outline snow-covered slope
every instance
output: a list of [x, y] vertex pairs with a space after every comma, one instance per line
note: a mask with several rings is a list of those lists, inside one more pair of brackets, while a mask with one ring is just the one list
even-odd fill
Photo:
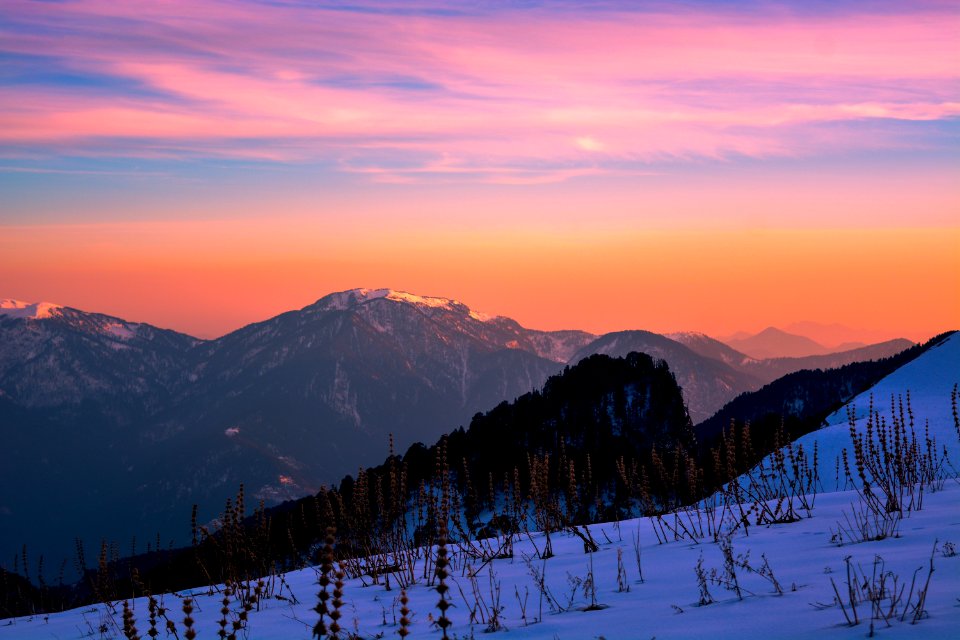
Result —
[[960, 467], [960, 440], [954, 426], [951, 403], [951, 391], [954, 385], [960, 383], [960, 333], [955, 333], [919, 357], [893, 372], [871, 388], [857, 396], [845, 406], [827, 418], [827, 426], [800, 438], [797, 442], [810, 452], [816, 442], [820, 458], [820, 478], [826, 490], [836, 489], [836, 461], [850, 445], [850, 437], [847, 407], [855, 408], [859, 433], [865, 431], [866, 417], [872, 400], [873, 409], [890, 424], [895, 413], [899, 416], [901, 399], [907, 420], [907, 393], [914, 417], [917, 434], [922, 438], [928, 424], [930, 436], [935, 439], [940, 448], [945, 447], [954, 466]]
[[387, 310], [400, 308], [414, 309], [435, 322], [453, 327], [458, 331], [486, 344], [487, 348], [504, 348], [528, 351], [548, 360], [565, 364], [573, 353], [597, 337], [592, 334], [578, 330], [544, 331], [528, 329], [510, 318], [476, 311], [459, 301], [445, 297], [423, 296], [386, 288], [376, 289], [358, 288], [328, 295], [301, 311], [307, 313], [340, 311], [360, 314], [384, 333], [395, 333], [403, 328], [390, 323]]
[[[784, 594], [777, 595], [771, 583], [741, 568], [738, 575], [744, 599], [718, 585], [708, 584], [713, 604], [700, 606], [695, 567], [702, 556], [705, 571], [724, 568], [721, 551], [716, 543], [683, 541], [658, 544], [650, 518], [590, 527], [601, 550], [585, 555], [579, 538], [557, 534], [553, 536], [554, 557], [546, 561], [536, 559], [534, 545], [544, 546], [541, 533], [516, 542], [514, 558], [472, 563], [478, 571], [475, 587], [489, 610], [498, 594], [502, 629], [489, 638], [563, 640], [708, 639], [715, 640], [785, 639], [858, 640], [868, 635], [869, 604], [860, 603], [860, 625], [849, 627], [835, 602], [831, 579], [845, 592], [845, 556], [870, 575], [875, 558], [883, 558], [883, 570], [896, 575], [905, 600], [915, 570], [918, 582], [910, 597], [915, 602], [937, 542], [925, 616], [916, 624], [894, 618], [890, 627], [877, 622], [878, 638], [890, 640], [933, 640], [954, 638], [960, 622], [956, 596], [960, 589], [960, 555], [950, 556], [946, 543], [960, 544], [960, 486], [950, 482], [943, 491], [928, 496], [923, 510], [912, 514], [899, 538], [840, 547], [830, 537], [856, 495], [850, 491], [819, 496], [813, 516], [793, 523], [751, 528], [750, 535], [732, 538], [734, 554], [749, 554], [749, 563], [756, 568], [766, 559]], [[267, 598], [249, 614], [248, 629], [238, 636], [258, 640], [309, 640], [316, 617], [317, 572], [311, 567], [285, 574], [285, 584], [273, 581], [283, 599]], [[121, 602], [0, 621], [0, 640], [123, 639]], [[388, 591], [383, 585], [365, 586], [360, 579], [347, 579], [344, 586], [342, 627], [364, 639], [397, 638], [401, 594], [395, 580]], [[470, 609], [477, 606], [464, 555], [454, 550], [450, 591], [450, 638], [487, 637], [483, 621], [470, 622]], [[408, 589], [412, 639], [438, 639], [436, 590], [422, 580]], [[216, 638], [222, 594], [212, 589], [193, 589], [196, 605], [193, 615], [199, 638]], [[161, 600], [183, 637], [181, 595], [166, 595]], [[557, 613], [541, 596], [530, 567], [546, 576], [544, 583], [565, 610]], [[142, 598], [132, 602], [139, 636], [148, 638], [147, 601]], [[597, 610], [585, 610], [592, 603], [582, 585], [592, 572]], [[618, 554], [623, 558], [625, 591], [618, 588]], [[632, 540], [639, 534], [642, 582]], [[236, 618], [237, 604], [231, 600], [228, 622]]]
[[[927, 419], [932, 423], [952, 425], [950, 394], [955, 384], [960, 384], [960, 333], [955, 333], [946, 338], [943, 342], [930, 348], [926, 353], [892, 373], [871, 388], [853, 399], [850, 404], [856, 406], [858, 418], [864, 418], [872, 395], [874, 408], [889, 415], [891, 395], [910, 393], [912, 406], [918, 417]], [[847, 424], [846, 409], [840, 409], [827, 419], [828, 425]]]
[[5, 299], [0, 299], [0, 316], [4, 316], [12, 318], [23, 318], [38, 319], [51, 317], [54, 312], [62, 308], [62, 306], [47, 302], [30, 303], [7, 298]]

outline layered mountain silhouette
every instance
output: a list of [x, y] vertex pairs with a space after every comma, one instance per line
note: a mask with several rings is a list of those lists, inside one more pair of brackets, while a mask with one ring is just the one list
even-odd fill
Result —
[[888, 332], [851, 327], [838, 323], [821, 323], [809, 321], [800, 321], [791, 323], [781, 327], [786, 332], [805, 336], [823, 345], [839, 350], [843, 347], [855, 348], [884, 341], [891, 338]]
[[[384, 458], [392, 435], [398, 451], [417, 441], [430, 442], [481, 412], [542, 386], [549, 377], [595, 353], [622, 356], [638, 350], [669, 363], [694, 422], [703, 421], [739, 393], [756, 389], [787, 372], [889, 355], [910, 343], [891, 343], [830, 356], [831, 360], [756, 360], [702, 334], [660, 335], [638, 330], [597, 336], [581, 331], [540, 331], [527, 329], [509, 318], [483, 315], [452, 299], [419, 296], [387, 289], [356, 289], [326, 296], [311, 305], [206, 341], [152, 326], [49, 304], [0, 302], [0, 484], [18, 489], [0, 494], [0, 553], [10, 554], [28, 541], [48, 562], [77, 535], [95, 545], [103, 535], [122, 544], [159, 532], [162, 542], [185, 539], [192, 504], [214, 513], [242, 481], [252, 499], [272, 503], [305, 494]], [[105, 514], [124, 513], [123, 523]]]
[[621, 358], [632, 352], [641, 352], [666, 361], [682, 389], [693, 422], [705, 419], [731, 399], [743, 392], [758, 388], [764, 383], [762, 379], [741, 369], [737, 360], [747, 360], [746, 356], [730, 351], [731, 363], [714, 357], [714, 348], [722, 349], [724, 345], [700, 345], [692, 348], [678, 341], [659, 334], [634, 330], [607, 334], [590, 343], [574, 355], [574, 362], [593, 354], [603, 354]]
[[625, 331], [607, 334], [590, 343], [574, 356], [574, 361], [596, 352], [621, 357], [632, 351], [647, 353], [668, 362], [682, 389], [691, 417], [695, 423], [704, 421], [739, 394], [758, 389], [764, 385], [790, 373], [807, 369], [828, 369], [842, 366], [850, 363], [887, 357], [910, 347], [913, 343], [904, 339], [894, 340], [862, 348], [824, 355], [790, 358], [754, 359], [702, 333], [677, 333], [666, 336], [644, 331]]
[[838, 324], [826, 324], [804, 321], [789, 324], [785, 329], [769, 327], [756, 334], [741, 332], [721, 339], [725, 345], [754, 359], [772, 359], [799, 358], [830, 355], [883, 345], [888, 343], [909, 346], [910, 342], [901, 338], [884, 340], [884, 332], [855, 329]]
[[805, 336], [788, 333], [775, 327], [769, 327], [754, 335], [739, 336], [726, 339], [725, 342], [728, 346], [757, 359], [776, 357], [801, 357], [815, 355], [822, 355], [829, 353], [830, 349]]

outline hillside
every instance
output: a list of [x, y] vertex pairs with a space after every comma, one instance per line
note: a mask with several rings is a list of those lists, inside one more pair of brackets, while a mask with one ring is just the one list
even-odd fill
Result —
[[[822, 483], [820, 495], [772, 494], [770, 502], [747, 502], [749, 527], [731, 517], [737, 512], [728, 492], [676, 513], [552, 531], [520, 531], [471, 542], [458, 539], [448, 545], [451, 571], [447, 577], [451, 637], [466, 637], [495, 629], [508, 638], [634, 638], [638, 631], [656, 638], [822, 637], [844, 639], [874, 634], [894, 639], [951, 637], [960, 620], [954, 596], [960, 587], [960, 555], [956, 551], [960, 497], [954, 468], [942, 468], [927, 482], [924, 500], [904, 510], [894, 535], [857, 542], [850, 514], [866, 508], [862, 491]], [[434, 546], [397, 554], [401, 567], [388, 575], [369, 572], [381, 560], [371, 555], [358, 564], [343, 558], [342, 597], [345, 626], [360, 638], [388, 637], [401, 630], [400, 588], [404, 586], [408, 637], [437, 637], [438, 594], [431, 564], [437, 557]], [[923, 422], [930, 436], [953, 453], [960, 451], [960, 440], [950, 402], [951, 378], [959, 378], [960, 342], [954, 333], [883, 378], [868, 391], [854, 398], [853, 406], [908, 389], [917, 423]], [[271, 578], [240, 628], [256, 638], [308, 638], [314, 623], [318, 569], [310, 566]], [[121, 604], [89, 607], [45, 616], [20, 617], [0, 626], [0, 638], [57, 638], [88, 630], [108, 638], [121, 638]], [[180, 597], [194, 597], [193, 619], [202, 637], [218, 629], [222, 594], [204, 588], [162, 597], [176, 628], [183, 629]], [[833, 465], [827, 459], [850, 444], [844, 409], [829, 418], [830, 425], [795, 442], [792, 451], [811, 450], [815, 440], [825, 469]], [[142, 633], [148, 628], [147, 600], [133, 600], [131, 614]], [[784, 504], [792, 505], [801, 517], [761, 523], [761, 513], [783, 513]], [[889, 422], [901, 409], [874, 402], [874, 409]], [[227, 598], [227, 625], [236, 620], [240, 605]], [[785, 489], [791, 472], [769, 469], [784, 479], [767, 485]], [[596, 540], [596, 550], [587, 554], [584, 540]], [[711, 535], [712, 523], [721, 524], [723, 532]]]

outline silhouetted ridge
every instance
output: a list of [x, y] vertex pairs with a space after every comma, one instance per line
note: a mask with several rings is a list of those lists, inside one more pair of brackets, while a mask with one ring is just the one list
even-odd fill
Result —
[[671, 370], [682, 388], [691, 417], [696, 421], [706, 419], [738, 393], [758, 388], [763, 382], [751, 374], [737, 369], [725, 362], [701, 355], [680, 342], [652, 332], [639, 330], [630, 330], [605, 334], [585, 346], [572, 357], [571, 362], [577, 362], [584, 357], [598, 353], [614, 356], [624, 356], [631, 352], [641, 352], [668, 362]]
[[[511, 403], [504, 402], [488, 412], [474, 416], [467, 430], [458, 429], [444, 438], [448, 458], [459, 463], [465, 460], [473, 477], [486, 478], [492, 473], [498, 479], [517, 468], [524, 475], [529, 455], [534, 454], [585, 461], [589, 455], [597, 483], [608, 484], [615, 480], [614, 462], [622, 456], [638, 458], [647, 454], [653, 446], [672, 447], [678, 442], [689, 448], [693, 443], [692, 428], [679, 387], [665, 362], [640, 353], [631, 353], [623, 358], [594, 355], [548, 379], [542, 390], [524, 394]], [[413, 445], [404, 457], [411, 483], [431, 478], [439, 442], [427, 449], [420, 444]], [[386, 464], [368, 470], [378, 476], [389, 471]], [[340, 489], [348, 488], [352, 479], [347, 478]]]

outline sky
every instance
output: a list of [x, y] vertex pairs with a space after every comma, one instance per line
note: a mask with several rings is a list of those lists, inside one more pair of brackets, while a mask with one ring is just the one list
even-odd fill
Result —
[[210, 337], [309, 303], [335, 290], [384, 287], [458, 299], [479, 311], [507, 315], [533, 328], [696, 330], [718, 335], [804, 321], [847, 324], [872, 337], [922, 338], [960, 326], [960, 2], [691, 1], [681, 2], [394, 1], [204, 0], [154, 2], [93, 0], [5, 0], [0, 7], [0, 297], [54, 302]]

